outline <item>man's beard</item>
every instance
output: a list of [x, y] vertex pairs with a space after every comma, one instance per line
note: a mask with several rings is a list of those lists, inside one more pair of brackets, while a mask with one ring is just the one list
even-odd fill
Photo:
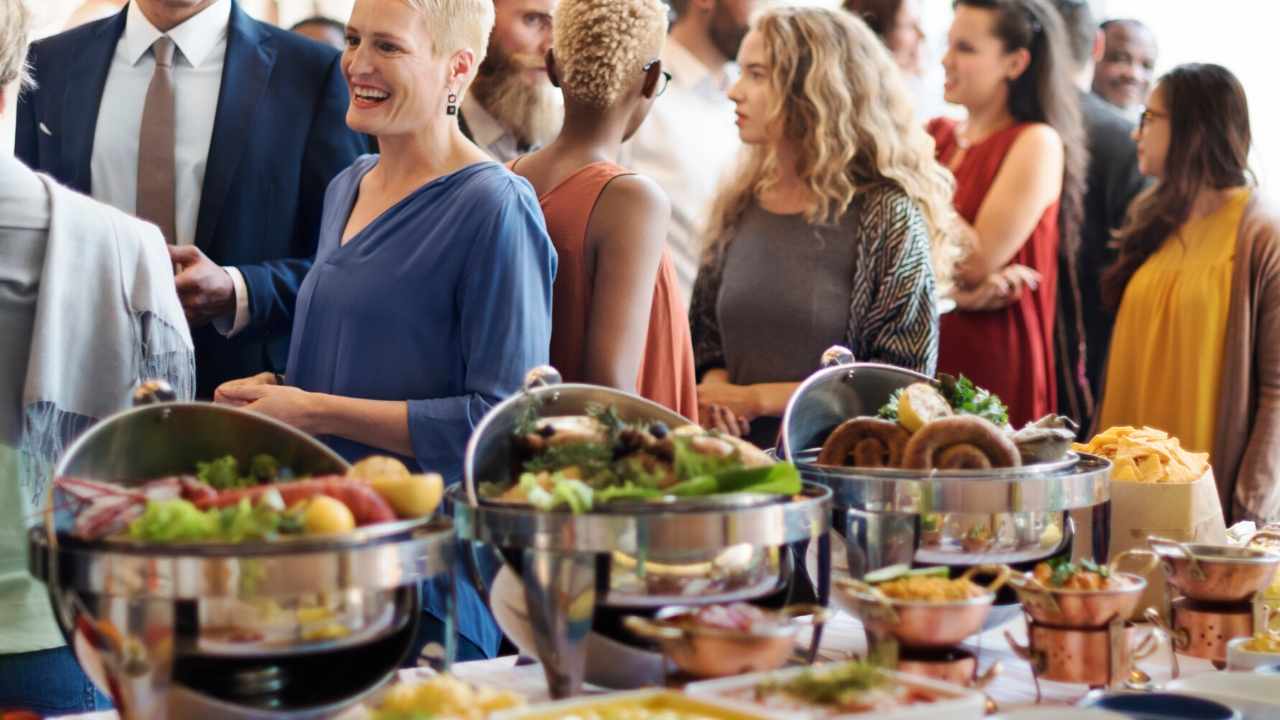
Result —
[[537, 147], [547, 144], [559, 131], [564, 116], [558, 92], [549, 82], [528, 83], [525, 73], [528, 69], [544, 67], [544, 61], [531, 55], [507, 54], [495, 46], [490, 48], [471, 87], [471, 92], [483, 108], [514, 135], [520, 144]]
[[734, 60], [737, 56], [741, 44], [750, 28], [738, 24], [723, 3], [717, 2], [713, 11], [709, 30], [712, 42], [720, 53], [730, 60]]

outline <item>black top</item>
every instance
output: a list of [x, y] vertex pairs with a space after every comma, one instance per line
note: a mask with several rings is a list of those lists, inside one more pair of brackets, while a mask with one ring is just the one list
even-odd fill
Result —
[[[1088, 395], [1076, 376], [1066, 376], [1080, 366], [1080, 340], [1084, 345], [1084, 374], [1094, 395], [1099, 391], [1114, 321], [1114, 310], [1105, 307], [1101, 297], [1101, 276], [1118, 255], [1110, 234], [1123, 224], [1127, 210], [1134, 197], [1146, 187], [1147, 181], [1138, 171], [1136, 146], [1132, 138], [1133, 124], [1108, 103], [1092, 93], [1081, 93], [1081, 111], [1086, 125], [1089, 160], [1079, 251], [1074, 263], [1062, 269], [1063, 281], [1059, 283], [1060, 321], [1057, 325], [1059, 361], [1060, 413], [1074, 414], [1084, 430], [1088, 430], [1093, 408]], [[1077, 289], [1067, 279], [1067, 269], [1073, 271]], [[1078, 322], [1071, 321], [1078, 312]], [[1084, 338], [1079, 337], [1082, 324]]]

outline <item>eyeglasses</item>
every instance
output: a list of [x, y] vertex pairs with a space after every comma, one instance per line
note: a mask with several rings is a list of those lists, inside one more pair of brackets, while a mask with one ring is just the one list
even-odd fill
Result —
[[[661, 78], [655, 93], [654, 97], [661, 96], [666, 90], [673, 76], [670, 72], [663, 70], [661, 73]], [[653, 67], [661, 61], [656, 59], [644, 65], [642, 69], [646, 73], [650, 72]]]
[[1156, 112], [1146, 108], [1145, 107], [1139, 115], [1138, 130], [1140, 133], [1144, 131], [1148, 123], [1153, 119], [1169, 117], [1166, 113]]

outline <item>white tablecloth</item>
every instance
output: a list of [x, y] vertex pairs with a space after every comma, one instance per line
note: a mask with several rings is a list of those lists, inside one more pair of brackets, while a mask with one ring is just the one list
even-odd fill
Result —
[[[1004, 630], [1009, 629], [1017, 642], [1026, 643], [1024, 623], [1020, 618], [1001, 628], [996, 628], [970, 639], [964, 646], [977, 654], [980, 664], [979, 675], [995, 662], [1001, 663], [1001, 673], [985, 690], [1002, 710], [1035, 705], [1036, 689], [1030, 666], [1018, 658], [1004, 636]], [[454, 666], [453, 674], [465, 679], [515, 691], [523, 695], [532, 703], [549, 699], [541, 665], [535, 664], [518, 665], [515, 655], [490, 660], [461, 663]], [[865, 652], [865, 638], [860, 622], [843, 613], [838, 613], [826, 626], [820, 650], [821, 660], [830, 661], [842, 660]], [[1089, 691], [1085, 686], [1041, 681], [1042, 704], [1073, 705]], [[1139, 663], [1158, 685], [1170, 679], [1168, 649], [1163, 644], [1153, 656]], [[1178, 659], [1183, 677], [1213, 671], [1210, 661], [1179, 655]], [[114, 711], [67, 716], [65, 720], [118, 720]], [[410, 681], [430, 675], [432, 671], [424, 668], [402, 670], [399, 675], [401, 680]], [[360, 717], [359, 713], [347, 713], [342, 720]], [[800, 639], [807, 646], [808, 635]]]

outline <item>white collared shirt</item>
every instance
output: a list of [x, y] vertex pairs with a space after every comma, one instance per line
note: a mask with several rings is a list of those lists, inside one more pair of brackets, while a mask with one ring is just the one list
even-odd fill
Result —
[[[232, 0], [220, 0], [166, 33], [176, 46], [174, 62], [175, 138], [175, 245], [194, 245], [208, 154], [212, 138], [226, 52]], [[163, 35], [139, 10], [137, 3], [129, 3], [125, 27], [111, 60], [97, 118], [91, 161], [91, 196], [130, 214], [136, 213], [137, 177], [140, 129], [147, 93], [155, 67], [152, 44]], [[242, 330], [248, 319], [248, 292], [242, 275], [234, 266], [226, 268], [235, 285], [236, 315], [215, 321], [215, 327], [226, 336]]]
[[503, 126], [469, 94], [463, 96], [461, 107], [462, 115], [474, 143], [487, 152], [499, 162], [506, 164], [520, 155], [517, 139], [511, 131]]
[[649, 115], [633, 137], [621, 149], [620, 164], [657, 182], [668, 194], [672, 207], [672, 221], [669, 227], [668, 242], [686, 306], [689, 302], [701, 255], [702, 235], [710, 208], [724, 173], [729, 170], [741, 146], [735, 121], [734, 106], [726, 94], [737, 75], [737, 66], [730, 62], [716, 72], [707, 67], [674, 39], [668, 36], [662, 55], [663, 69], [673, 74], [670, 86], [656, 101]]

